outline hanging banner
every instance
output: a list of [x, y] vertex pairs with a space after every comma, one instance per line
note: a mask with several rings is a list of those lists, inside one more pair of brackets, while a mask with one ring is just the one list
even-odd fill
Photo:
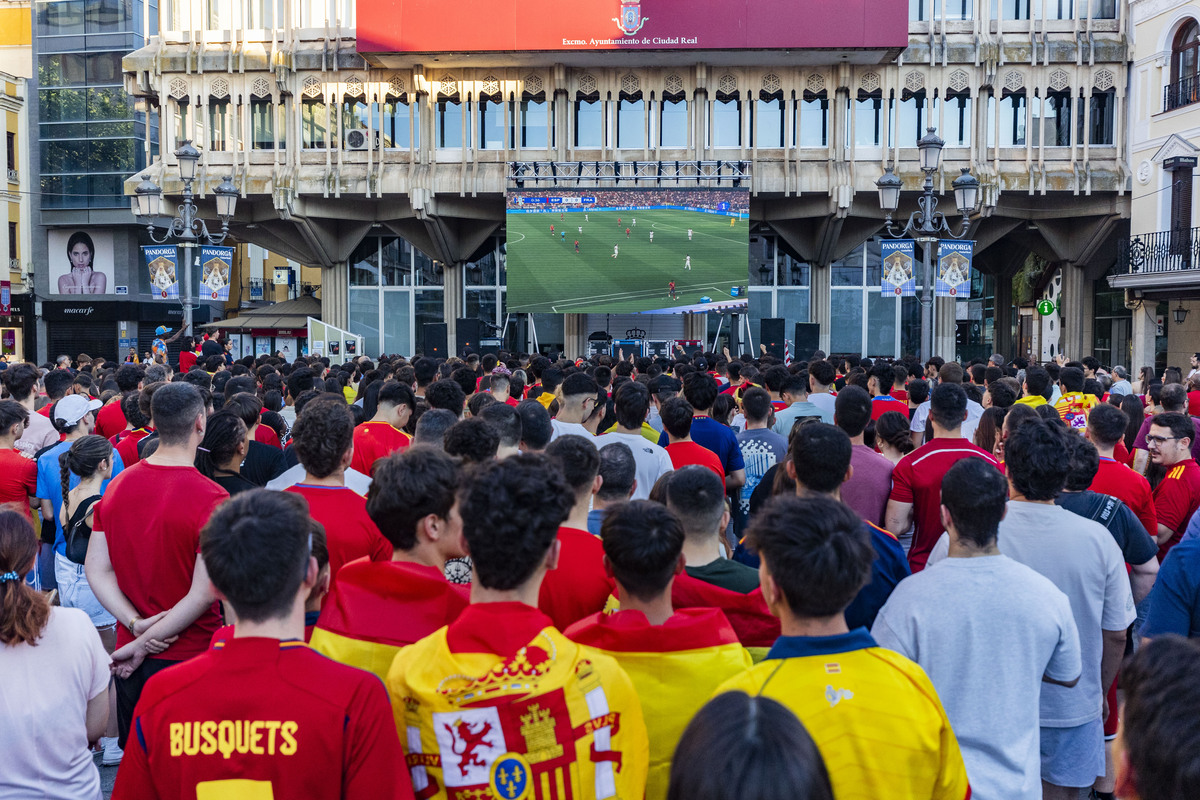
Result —
[[965, 240], [942, 240], [939, 244], [935, 288], [936, 296], [968, 298], [970, 292], [970, 271], [974, 242]]
[[0, 281], [0, 316], [6, 317], [11, 316], [11, 281]]
[[881, 242], [882, 258], [882, 272], [881, 295], [886, 296], [916, 296], [916, 287], [914, 265], [915, 261], [914, 256], [915, 249], [913, 240], [889, 240]]
[[233, 247], [204, 246], [200, 250], [202, 295], [211, 300], [220, 300], [227, 301], [229, 297], [230, 279], [232, 267]]
[[178, 262], [178, 252], [176, 246], [171, 245], [163, 246], [146, 246], [142, 248], [149, 274], [151, 288], [153, 297], [162, 300], [173, 300], [179, 298], [179, 287], [177, 274]]

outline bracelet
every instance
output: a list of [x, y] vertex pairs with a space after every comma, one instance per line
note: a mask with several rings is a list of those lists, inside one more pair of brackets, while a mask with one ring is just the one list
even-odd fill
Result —
[[129, 630], [130, 634], [136, 637], [137, 635], [134, 629], [136, 623], [142, 620], [141, 615], [136, 615], [131, 619], [127, 625], [127, 629]]

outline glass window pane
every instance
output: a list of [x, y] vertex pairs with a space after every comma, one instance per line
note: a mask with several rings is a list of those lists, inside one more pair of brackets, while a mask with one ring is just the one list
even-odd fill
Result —
[[665, 147], [683, 148], [687, 146], [688, 139], [687, 122], [687, 100], [674, 101], [666, 100], [661, 103], [660, 146]]
[[1001, 113], [1000, 124], [1000, 147], [1026, 146], [1026, 97], [1024, 93], [1018, 93], [1002, 98], [1000, 102]]
[[740, 102], [736, 100], [721, 101], [716, 99], [712, 105], [712, 117], [711, 140], [713, 147], [741, 147], [740, 132]]
[[374, 288], [350, 288], [349, 293], [349, 332], [364, 336], [364, 353], [374, 358], [381, 354], [379, 323], [379, 306], [380, 292]]
[[749, 246], [749, 286], [773, 286], [773, 273], [775, 261], [775, 239], [771, 236], [751, 236]]
[[756, 146], [760, 148], [780, 148], [784, 146], [784, 123], [783, 102], [781, 98], [766, 100], [757, 100], [755, 108], [755, 126]]
[[406, 240], [396, 237], [383, 239], [382, 250], [382, 270], [384, 286], [412, 286], [411, 259], [412, 248]]
[[222, 101], [210, 100], [208, 107], [209, 115], [209, 149], [213, 151], [226, 151], [229, 147], [228, 134], [230, 101], [226, 100]]
[[379, 239], [372, 237], [368, 237], [359, 244], [349, 259], [351, 286], [377, 286], [379, 282], [379, 258], [378, 249]]
[[831, 314], [830, 353], [862, 354], [862, 324], [863, 304], [862, 289], [853, 290], [838, 289], [831, 291]]
[[[901, 355], [917, 354], [920, 348], [920, 303], [918, 297], [907, 296], [901, 298]], [[964, 353], [958, 353], [959, 358], [964, 358]]]
[[808, 286], [810, 282], [810, 265], [806, 262], [796, 259], [785, 253], [781, 252], [778, 261], [778, 286]]
[[[757, 336], [761, 330], [761, 320], [772, 317], [772, 294], [771, 290], [752, 291], [748, 295], [748, 312], [750, 330]], [[750, 344], [745, 341], [745, 330], [743, 326], [738, 335], [741, 353], [735, 352], [731, 354], [737, 356], [743, 353], [750, 353], [751, 349]], [[727, 345], [730, 325], [730, 318], [725, 318], [721, 334], [723, 341], [719, 343], [718, 350]], [[719, 320], [722, 315], [712, 314], [709, 319]], [[754, 343], [756, 349], [759, 342]]]
[[410, 303], [411, 291], [384, 291], [383, 296], [384, 340], [383, 353], [409, 355], [412, 353], [411, 344]]
[[389, 149], [409, 149], [411, 137], [410, 118], [411, 111], [408, 104], [403, 102], [390, 100], [381, 104], [377, 103], [372, 103], [372, 126], [379, 131], [382, 137], [382, 147]]
[[548, 116], [547, 103], [543, 101], [526, 100], [521, 102], [521, 148], [544, 149], [550, 147], [547, 124]]
[[824, 97], [802, 100], [799, 105], [799, 129], [800, 147], [814, 147], [823, 148], [828, 146], [828, 100]]
[[831, 278], [833, 286], [863, 286], [863, 247], [860, 246], [843, 258], [836, 261], [831, 265]]
[[329, 122], [326, 103], [319, 100], [304, 99], [302, 103], [302, 140], [304, 148], [313, 149], [323, 149], [327, 147]]
[[432, 260], [429, 256], [414, 247], [413, 251], [414, 255], [415, 285], [426, 286], [441, 286], [444, 282], [444, 278], [441, 264]]
[[480, 103], [480, 149], [503, 149], [505, 145], [504, 122], [504, 108], [502, 102], [485, 100]]
[[40, 2], [36, 4], [37, 28], [37, 34], [46, 36], [69, 35], [77, 35], [85, 33], [85, 0], [61, 0], [57, 2]]
[[793, 338], [795, 329], [794, 324], [798, 322], [808, 322], [810, 318], [810, 289], [786, 289], [782, 288], [778, 290], [777, 300], [778, 316], [785, 319], [785, 338]]
[[948, 147], [969, 147], [971, 143], [972, 127], [972, 108], [970, 95], [955, 95], [946, 99], [946, 105], [943, 112], [945, 129], [940, 133], [946, 141]]
[[592, 101], [578, 100], [576, 104], [575, 125], [575, 147], [581, 147], [598, 148], [603, 146], [603, 129], [602, 104], [600, 100]]
[[892, 296], [882, 296], [880, 292], [867, 289], [868, 322], [867, 327], [867, 342], [864, 354], [873, 357], [883, 356], [894, 357], [897, 337], [896, 324], [896, 298]]
[[436, 105], [435, 114], [436, 127], [435, 132], [435, 140], [437, 148], [461, 148], [463, 144], [463, 105], [455, 100], [439, 100]]
[[443, 299], [444, 295], [443, 290], [431, 290], [415, 292], [414, 335], [415, 339], [413, 352], [427, 352], [424, 334], [424, 324], [429, 323], [436, 323], [445, 322], [444, 303]]
[[618, 111], [617, 148], [645, 148], [645, 103], [641, 100], [623, 100], [618, 101]]
[[862, 147], [878, 147], [882, 145], [884, 126], [883, 102], [880, 97], [869, 97], [855, 101], [854, 105], [855, 111], [855, 145]]
[[275, 109], [273, 103], [268, 99], [251, 99], [252, 135], [253, 149], [274, 149], [274, 131]]
[[491, 324], [496, 324], [498, 309], [497, 291], [493, 289], [468, 289], [465, 294], [465, 317], [471, 319], [479, 319]]
[[1115, 101], [1115, 90], [1094, 91], [1090, 99], [1090, 131], [1089, 144], [1094, 145], [1113, 145], [1115, 140], [1113, 132]]
[[468, 262], [465, 266], [464, 281], [467, 286], [496, 286], [496, 260], [494, 252], [487, 252], [474, 262]]

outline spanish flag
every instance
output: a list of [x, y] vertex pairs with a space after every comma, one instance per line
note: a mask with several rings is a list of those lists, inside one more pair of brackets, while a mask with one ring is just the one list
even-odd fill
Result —
[[341, 663], [369, 671], [384, 679], [400, 647], [416, 642], [455, 620], [468, 604], [467, 588], [449, 583], [438, 568], [405, 562], [372, 562], [366, 559], [360, 559], [343, 566], [324, 604], [310, 643], [313, 649]]
[[626, 610], [610, 615], [596, 614], [573, 625], [566, 632], [568, 638], [614, 658], [630, 677], [640, 698], [649, 738], [650, 763], [646, 789], [646, 800], [666, 800], [672, 756], [686, 725], [722, 682], [751, 667], [750, 657], [723, 613], [717, 608], [680, 609], [662, 625], [651, 625], [641, 611]]
[[744, 594], [713, 585], [690, 576], [685, 573], [676, 576], [672, 589], [672, 604], [675, 609], [696, 608], [716, 608], [722, 610], [743, 646], [748, 649], [756, 663], [765, 657], [766, 652], [780, 636], [780, 622], [770, 612], [760, 589]]

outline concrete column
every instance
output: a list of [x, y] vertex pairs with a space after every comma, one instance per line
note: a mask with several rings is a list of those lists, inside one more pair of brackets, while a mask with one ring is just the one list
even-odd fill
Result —
[[827, 353], [830, 353], [831, 331], [831, 270], [829, 265], [817, 265], [813, 264], [810, 273], [810, 287], [811, 319], [820, 326], [819, 331], [819, 348]]
[[463, 316], [464, 272], [464, 263], [452, 264], [443, 264], [444, 284], [443, 312], [448, 331], [447, 352], [451, 354], [458, 355], [456, 320]]
[[564, 344], [565, 354], [569, 359], [587, 355], [587, 337], [589, 333], [586, 329], [586, 315], [573, 313], [564, 314]]
[[956, 299], [948, 297], [934, 297], [933, 328], [933, 354], [941, 357], [948, 362], [956, 359]]
[[705, 343], [706, 348], [711, 343], [707, 341], [708, 319], [706, 314], [702, 314], [686, 313], [684, 317], [685, 326], [684, 327], [685, 332], [684, 339], [699, 340]]
[[1153, 301], [1143, 301], [1139, 307], [1131, 312], [1132, 324], [1131, 338], [1132, 342], [1132, 360], [1128, 367], [1131, 381], [1137, 377], [1142, 366], [1155, 366], [1155, 353], [1157, 329], [1156, 318], [1156, 309], [1157, 303]]
[[1060, 322], [1061, 328], [1061, 352], [1070, 360], [1077, 360], [1091, 354], [1093, 329], [1092, 318], [1094, 303], [1092, 281], [1087, 279], [1083, 269], [1072, 263], [1067, 263], [1062, 266], [1062, 284]]
[[348, 329], [349, 325], [348, 300], [348, 291], [349, 273], [347, 261], [340, 261], [322, 271], [321, 300], [322, 321], [339, 328]]

